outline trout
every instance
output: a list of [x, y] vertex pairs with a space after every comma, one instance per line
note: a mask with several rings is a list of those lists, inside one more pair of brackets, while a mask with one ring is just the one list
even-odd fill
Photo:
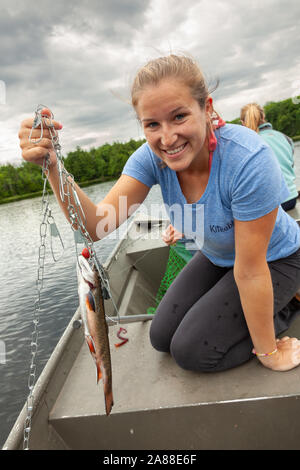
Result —
[[78, 293], [85, 338], [91, 354], [96, 364], [97, 376], [97, 384], [102, 377], [103, 381], [106, 415], [110, 414], [113, 405], [112, 382], [112, 377], [110, 348], [108, 336], [108, 327], [105, 316], [104, 303], [101, 281], [98, 272], [95, 267], [92, 268], [86, 258], [81, 254], [78, 258], [77, 272], [78, 280]]

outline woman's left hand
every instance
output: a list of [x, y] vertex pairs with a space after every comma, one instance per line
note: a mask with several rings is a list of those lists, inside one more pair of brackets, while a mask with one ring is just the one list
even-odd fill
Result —
[[296, 367], [300, 364], [300, 341], [296, 338], [291, 338], [287, 336], [276, 340], [277, 351], [274, 355], [270, 356], [262, 357], [258, 357], [259, 361], [266, 367], [271, 369], [275, 371], [287, 371], [292, 369]]

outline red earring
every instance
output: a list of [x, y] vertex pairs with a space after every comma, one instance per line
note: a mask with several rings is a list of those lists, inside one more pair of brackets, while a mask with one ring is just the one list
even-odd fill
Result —
[[[217, 141], [216, 137], [214, 133], [214, 130], [219, 129], [217, 128], [223, 127], [226, 123], [223, 119], [218, 116], [217, 115], [218, 120], [214, 119], [212, 122], [211, 131], [209, 138], [208, 147], [209, 151], [213, 151], [215, 150], [217, 145]], [[213, 121], [217, 121], [216, 123]]]
[[211, 169], [212, 159], [212, 157], [213, 153], [217, 146], [217, 139], [215, 135], [214, 130], [224, 126], [227, 123], [217, 115], [218, 120], [216, 124], [213, 123], [216, 119], [212, 121], [210, 135], [208, 140], [209, 160], [209, 170]]
[[208, 148], [209, 152], [213, 152], [216, 148], [217, 144], [217, 140], [215, 135], [212, 129], [209, 137], [208, 146]]

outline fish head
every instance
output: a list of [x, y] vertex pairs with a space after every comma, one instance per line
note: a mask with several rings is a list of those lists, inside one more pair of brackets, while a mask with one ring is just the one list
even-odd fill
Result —
[[82, 281], [89, 285], [91, 289], [95, 288], [97, 285], [97, 278], [96, 273], [90, 265], [87, 259], [81, 255], [78, 256], [77, 269], [77, 273], [79, 281]]

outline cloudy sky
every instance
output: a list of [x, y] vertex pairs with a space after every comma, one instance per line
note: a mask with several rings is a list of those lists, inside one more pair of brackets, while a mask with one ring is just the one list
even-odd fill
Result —
[[143, 134], [128, 103], [130, 85], [137, 69], [149, 59], [173, 52], [193, 54], [209, 81], [220, 80], [219, 89], [213, 94], [217, 111], [227, 120], [237, 117], [241, 106], [250, 101], [257, 101], [262, 105], [271, 100], [276, 101], [300, 94], [300, 4], [299, 0], [229, 0], [60, 0], [0, 0], [0, 165], [7, 162], [20, 163], [21, 157], [17, 137], [20, 121], [33, 114], [38, 103], [48, 105], [56, 117], [65, 126], [60, 136], [64, 155], [78, 145], [87, 149], [107, 142], [126, 141], [132, 138], [142, 138]]

